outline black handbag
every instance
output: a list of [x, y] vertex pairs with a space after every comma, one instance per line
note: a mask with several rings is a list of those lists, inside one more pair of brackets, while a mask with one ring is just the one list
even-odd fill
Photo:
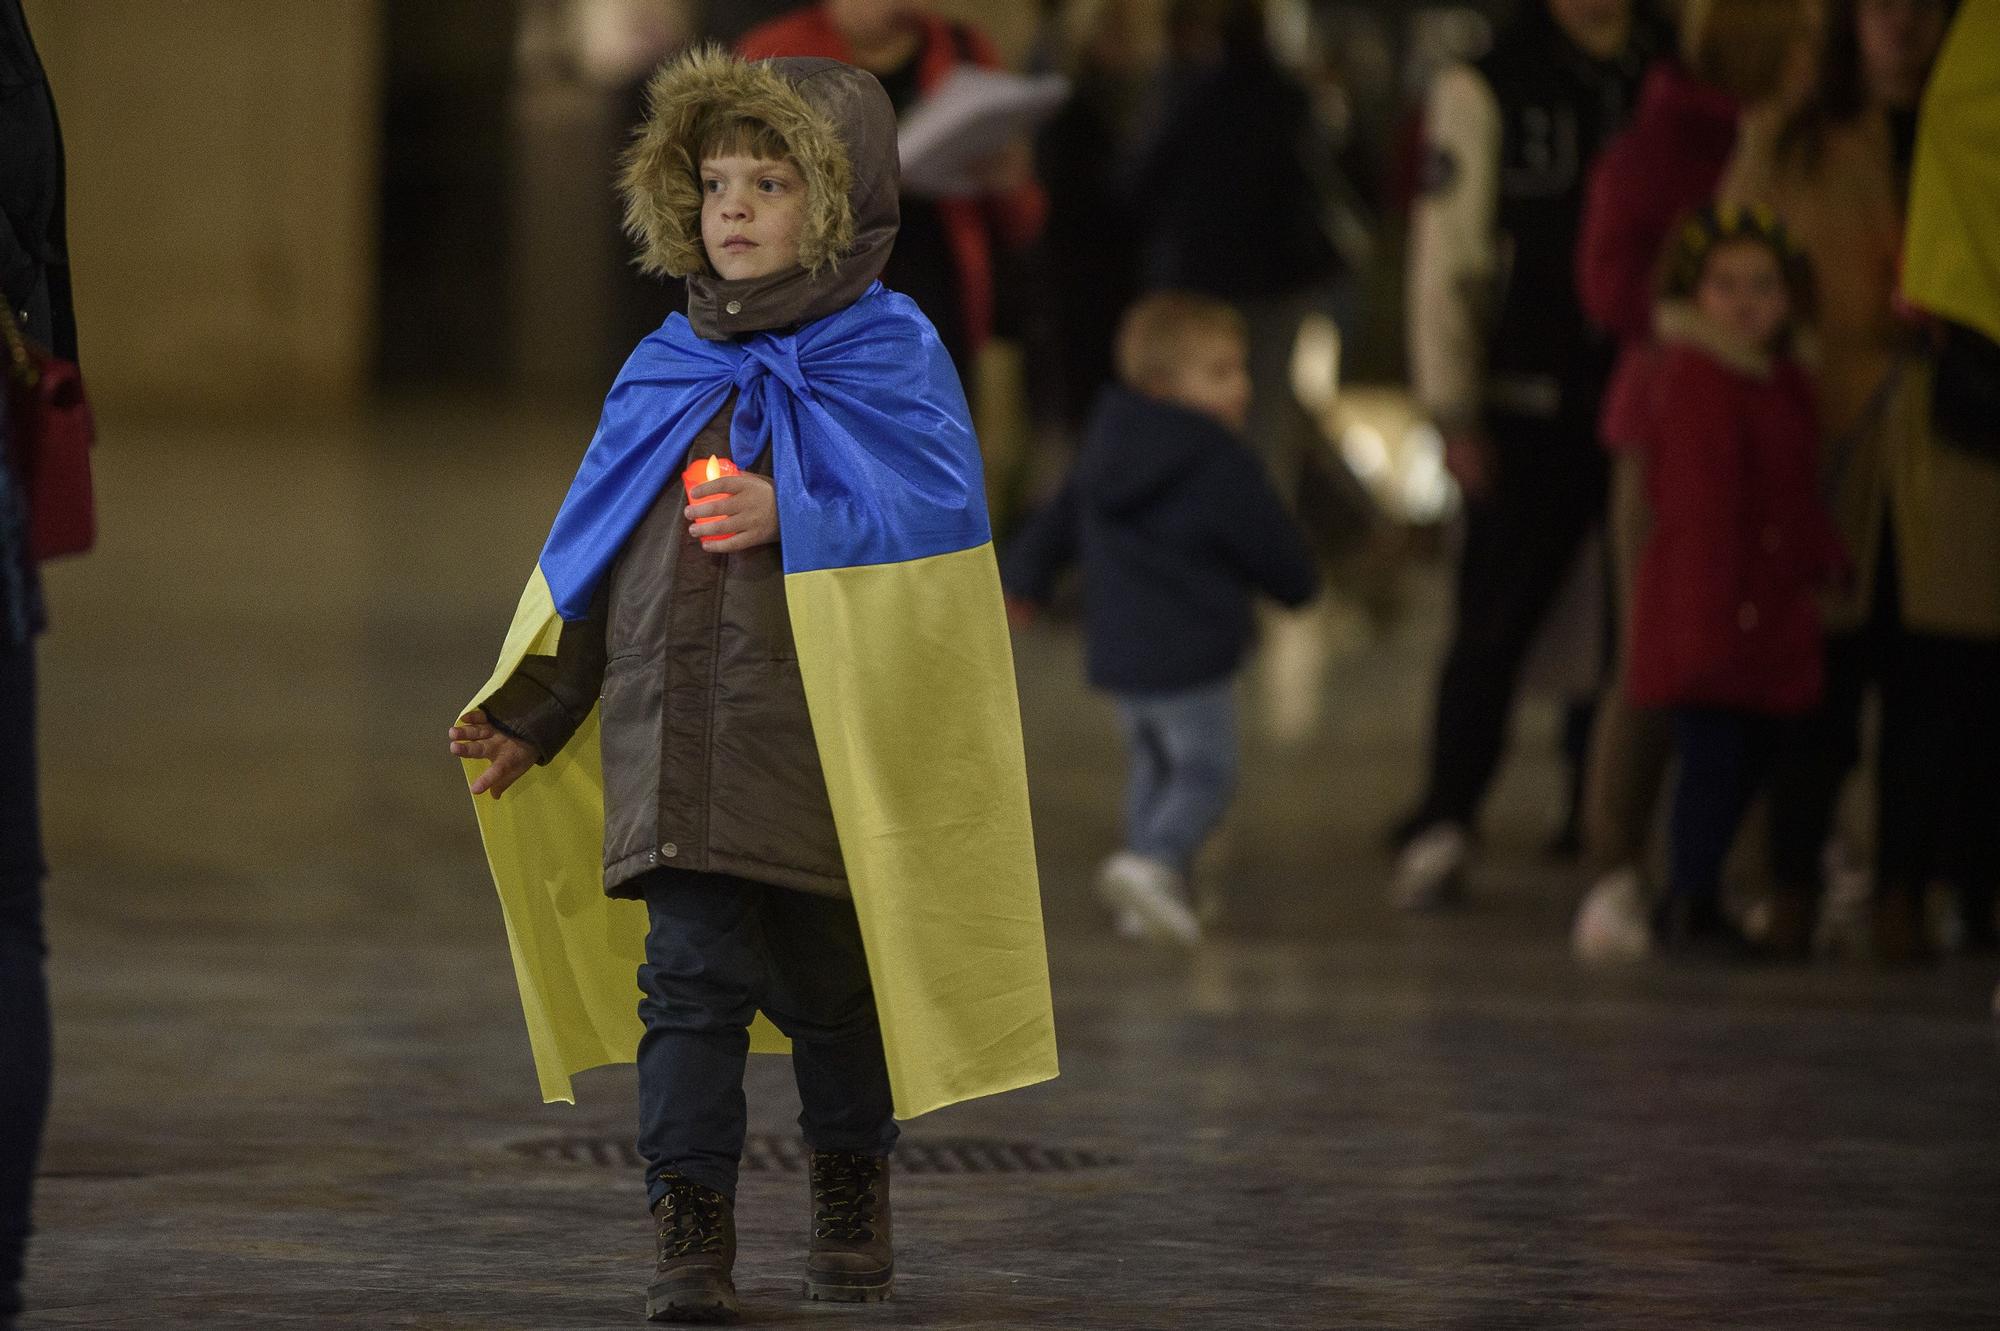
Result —
[[1942, 442], [1990, 461], [2000, 462], [2000, 344], [1964, 324], [1946, 321], [1935, 354], [1932, 420], [1934, 434]]

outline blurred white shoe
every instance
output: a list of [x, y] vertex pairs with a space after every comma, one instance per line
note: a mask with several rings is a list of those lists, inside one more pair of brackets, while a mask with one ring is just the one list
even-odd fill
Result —
[[1405, 911], [1425, 911], [1439, 908], [1457, 899], [1462, 893], [1464, 872], [1470, 849], [1469, 835], [1461, 825], [1439, 822], [1421, 832], [1406, 845], [1398, 858], [1391, 893], [1392, 904]]
[[1168, 941], [1191, 947], [1201, 940], [1201, 926], [1184, 899], [1185, 885], [1181, 875], [1165, 863], [1122, 850], [1105, 861], [1096, 878], [1097, 895], [1113, 910], [1121, 928], [1127, 916], [1136, 917], [1144, 937], [1156, 941]]
[[1637, 871], [1627, 866], [1604, 875], [1593, 884], [1576, 913], [1571, 936], [1572, 953], [1581, 961], [1591, 964], [1612, 964], [1645, 958], [1652, 950], [1652, 934], [1641, 881]]
[[1862, 958], [1869, 956], [1873, 939], [1871, 874], [1868, 865], [1855, 855], [1841, 839], [1829, 840], [1822, 854], [1822, 870], [1825, 887], [1814, 932], [1815, 954]]
[[1115, 935], [1123, 939], [1137, 940], [1144, 938], [1146, 930], [1143, 918], [1135, 911], [1128, 908], [1118, 909], [1114, 916], [1113, 927]]

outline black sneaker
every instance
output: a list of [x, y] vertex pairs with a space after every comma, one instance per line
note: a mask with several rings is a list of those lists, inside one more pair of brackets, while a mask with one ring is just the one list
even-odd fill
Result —
[[848, 1302], [878, 1302], [892, 1297], [894, 1276], [888, 1158], [848, 1152], [812, 1152], [810, 1166], [813, 1229], [806, 1270], [805, 1293], [809, 1299]]
[[722, 1323], [736, 1321], [740, 1310], [731, 1275], [736, 1248], [732, 1204], [723, 1194], [680, 1176], [667, 1176], [668, 1190], [652, 1210], [657, 1223], [658, 1254], [655, 1273], [647, 1292], [647, 1315], [650, 1321], [681, 1323]]

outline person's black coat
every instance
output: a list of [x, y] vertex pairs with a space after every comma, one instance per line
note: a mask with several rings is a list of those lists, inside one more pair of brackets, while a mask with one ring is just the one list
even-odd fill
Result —
[[[1328, 201], [1314, 166], [1330, 166], [1331, 148], [1318, 143], [1307, 92], [1255, 45], [1235, 48], [1216, 66], [1170, 71], [1163, 114], [1125, 176], [1130, 206], [1145, 223], [1141, 275], [1144, 287], [1196, 290], [1234, 301], [1296, 293], [1326, 281], [1338, 270], [1337, 256], [1322, 222]], [[1318, 153], [1328, 162], [1308, 162]]]
[[68, 360], [77, 360], [77, 341], [67, 253], [63, 148], [53, 100], [19, 0], [0, 0], [0, 290], [30, 339]]
[[1087, 670], [1091, 684], [1118, 693], [1161, 693], [1201, 687], [1237, 670], [1254, 637], [1253, 600], [1259, 591], [1293, 607], [1310, 600], [1318, 588], [1318, 569], [1302, 533], [1282, 504], [1259, 461], [1238, 437], [1206, 415], [1113, 385], [1099, 399], [1079, 461], [1058, 498], [1023, 526], [1001, 561], [1008, 593], [1033, 602], [1047, 601], [1061, 572], [1074, 561], [1083, 568]]
[[1132, 238], [1142, 230], [1141, 221], [1105, 164], [1117, 159], [1122, 143], [1114, 116], [1120, 88], [1111, 76], [1087, 70], [1078, 75], [1072, 97], [1036, 138], [1037, 173], [1046, 190], [1049, 207], [1040, 247], [1047, 264], [1047, 299], [1054, 322], [1043, 345], [1032, 349], [1046, 354], [1032, 382], [1055, 389], [1061, 422], [1067, 430], [1080, 437], [1101, 388], [1114, 380], [1113, 345], [1119, 318], [1138, 293], [1138, 256]]

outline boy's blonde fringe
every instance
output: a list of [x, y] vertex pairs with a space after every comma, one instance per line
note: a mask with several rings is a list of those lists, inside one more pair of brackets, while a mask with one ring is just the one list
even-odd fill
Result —
[[855, 223], [849, 197], [853, 169], [835, 127], [766, 62], [743, 61], [715, 44], [695, 48], [662, 66], [648, 85], [649, 114], [621, 159], [619, 186], [625, 202], [625, 228], [639, 247], [635, 263], [650, 274], [676, 277], [712, 273], [700, 236], [701, 196], [696, 156], [706, 124], [718, 116], [755, 120], [770, 127], [785, 143], [807, 186], [807, 214], [800, 238], [800, 264], [813, 273], [834, 266], [853, 247]]

